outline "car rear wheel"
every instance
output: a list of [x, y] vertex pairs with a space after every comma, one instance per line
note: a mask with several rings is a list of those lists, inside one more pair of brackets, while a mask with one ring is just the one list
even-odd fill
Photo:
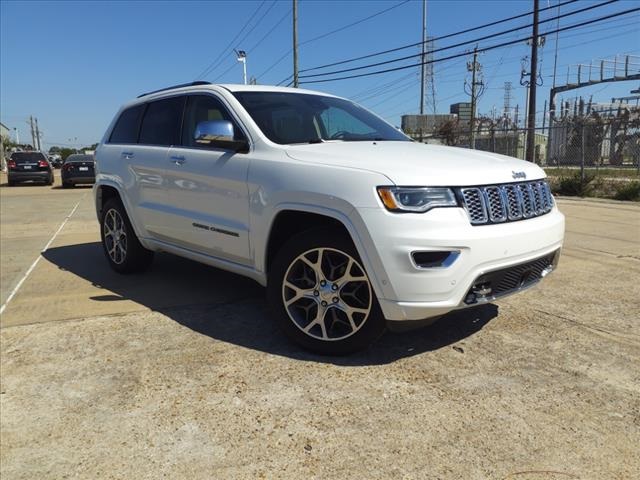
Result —
[[269, 274], [267, 292], [269, 303], [275, 318], [289, 338], [308, 350], [327, 355], [344, 355], [363, 349], [374, 341], [384, 332], [385, 322], [370, 281], [350, 238], [335, 229], [314, 229], [299, 234], [289, 240], [277, 254]]
[[74, 187], [72, 186], [74, 185], [69, 182], [63, 181], [62, 183], [62, 187], [66, 189], [69, 188]]
[[111, 267], [116, 271], [123, 274], [143, 271], [150, 265], [153, 259], [153, 252], [143, 247], [140, 243], [132, 227], [125, 210], [119, 199], [113, 198], [107, 202], [102, 210], [101, 225], [101, 236], [104, 253]]

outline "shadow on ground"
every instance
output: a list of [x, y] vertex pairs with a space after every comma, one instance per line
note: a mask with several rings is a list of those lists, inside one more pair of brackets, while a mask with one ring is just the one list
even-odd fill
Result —
[[79, 276], [104, 290], [104, 294], [91, 297], [95, 302], [114, 302], [130, 300], [163, 314], [184, 326], [214, 339], [265, 352], [297, 359], [351, 366], [385, 364], [399, 359], [450, 346], [478, 332], [499, 313], [496, 305], [486, 305], [449, 314], [431, 326], [404, 333], [387, 333], [366, 351], [347, 357], [324, 357], [308, 353], [289, 343], [268, 317], [263, 288], [249, 279], [168, 254], [158, 254], [148, 272], [132, 275], [118, 275], [110, 269], [104, 257], [101, 244], [96, 242], [51, 248], [42, 255], [61, 269]]

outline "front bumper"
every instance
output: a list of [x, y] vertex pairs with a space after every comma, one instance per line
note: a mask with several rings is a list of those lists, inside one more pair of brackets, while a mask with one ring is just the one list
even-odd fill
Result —
[[[359, 232], [366, 231], [359, 239], [363, 252], [362, 256], [373, 282], [383, 313], [388, 320], [418, 320], [442, 315], [450, 311], [479, 303], [465, 303], [466, 298], [477, 280], [485, 274], [535, 260], [560, 250], [564, 235], [564, 217], [555, 207], [547, 214], [526, 220], [492, 225], [472, 226], [465, 211], [460, 208], [436, 208], [424, 214], [399, 214], [380, 209], [357, 209], [352, 214], [352, 220]], [[432, 251], [454, 251], [459, 253], [450, 265], [433, 268], [419, 268], [412, 259], [411, 252], [427, 252]], [[505, 294], [515, 293], [522, 289], [515, 289]], [[485, 300], [493, 300], [489, 294]], [[553, 262], [557, 263], [557, 254]]]

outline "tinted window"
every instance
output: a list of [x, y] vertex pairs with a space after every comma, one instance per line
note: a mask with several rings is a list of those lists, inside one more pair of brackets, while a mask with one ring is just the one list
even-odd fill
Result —
[[235, 96], [251, 116], [263, 132], [271, 141], [281, 144], [306, 143], [316, 143], [320, 141], [411, 141], [406, 136], [376, 116], [354, 103], [343, 99], [311, 94], [276, 92], [234, 92]]
[[185, 97], [174, 97], [149, 103], [145, 112], [140, 133], [139, 143], [150, 145], [159, 145], [168, 146], [178, 144], [179, 140], [180, 127], [182, 119], [182, 113]]
[[137, 142], [139, 128], [141, 116], [145, 106], [142, 104], [130, 108], [122, 112], [113, 130], [109, 140], [110, 143], [133, 144]]
[[37, 152], [15, 152], [11, 154], [10, 159], [16, 162], [16, 164], [28, 163], [37, 162], [43, 160], [47, 160], [43, 153]]
[[196, 143], [194, 139], [195, 130], [199, 122], [215, 120], [226, 120], [232, 122], [234, 129], [234, 139], [238, 141], [246, 139], [244, 135], [234, 120], [223, 105], [219, 100], [209, 95], [196, 95], [188, 97], [184, 118], [181, 144], [188, 147], [213, 148], [208, 146]]
[[76, 162], [92, 162], [95, 160], [94, 159], [93, 155], [79, 154], [71, 154], [65, 161], [65, 163]]

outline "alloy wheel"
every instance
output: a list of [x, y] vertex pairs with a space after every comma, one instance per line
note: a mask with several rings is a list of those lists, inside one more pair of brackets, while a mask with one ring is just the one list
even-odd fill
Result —
[[126, 257], [127, 249], [127, 238], [124, 221], [120, 213], [115, 209], [109, 209], [104, 218], [104, 240], [107, 252], [111, 260], [115, 263], [119, 265], [123, 263]]
[[330, 248], [316, 248], [302, 253], [291, 262], [285, 274], [282, 286], [282, 299], [288, 316], [300, 330], [311, 337], [324, 341], [342, 340], [353, 335], [363, 326], [370, 315], [373, 303], [373, 296], [370, 282], [363, 268], [357, 260], [345, 252]]

